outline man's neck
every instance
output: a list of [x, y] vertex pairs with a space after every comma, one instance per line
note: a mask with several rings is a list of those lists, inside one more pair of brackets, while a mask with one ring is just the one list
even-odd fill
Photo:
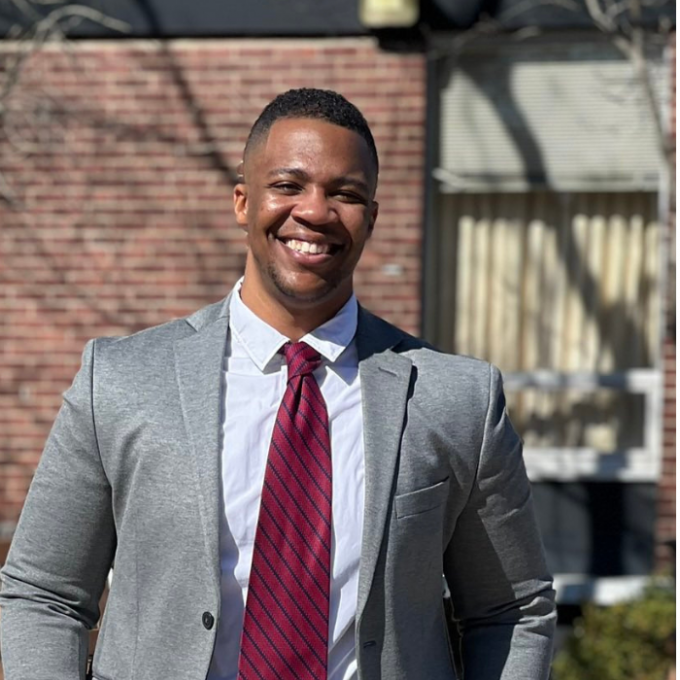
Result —
[[243, 303], [259, 318], [293, 342], [297, 342], [303, 337], [325, 323], [337, 314], [348, 300], [343, 300], [331, 306], [327, 305], [310, 305], [306, 304], [296, 305], [294, 301], [284, 305], [280, 301], [267, 296], [248, 286], [246, 280], [241, 287], [240, 296]]

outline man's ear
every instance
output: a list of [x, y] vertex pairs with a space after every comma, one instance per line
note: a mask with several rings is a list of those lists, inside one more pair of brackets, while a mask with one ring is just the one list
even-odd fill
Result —
[[236, 218], [237, 224], [245, 229], [247, 226], [247, 185], [244, 183], [239, 183], [234, 186], [233, 195], [234, 211]]
[[379, 211], [379, 202], [373, 201], [370, 209], [371, 211], [371, 215], [369, 223], [369, 237], [372, 235], [375, 224], [377, 220], [378, 215]]

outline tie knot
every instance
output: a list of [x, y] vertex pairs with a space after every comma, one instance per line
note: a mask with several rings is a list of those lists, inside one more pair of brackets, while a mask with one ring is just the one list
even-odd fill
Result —
[[322, 360], [320, 354], [310, 346], [303, 342], [289, 343], [284, 344], [281, 351], [285, 358], [288, 368], [288, 380], [301, 375], [310, 374], [320, 366]]

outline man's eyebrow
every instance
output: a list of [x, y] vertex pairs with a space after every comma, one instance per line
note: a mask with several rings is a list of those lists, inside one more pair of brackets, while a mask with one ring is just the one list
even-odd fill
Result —
[[291, 168], [283, 167], [281, 168], [277, 168], [270, 170], [267, 174], [268, 177], [283, 176], [283, 175], [296, 177], [302, 180], [310, 179], [308, 173], [303, 170], [299, 168]]

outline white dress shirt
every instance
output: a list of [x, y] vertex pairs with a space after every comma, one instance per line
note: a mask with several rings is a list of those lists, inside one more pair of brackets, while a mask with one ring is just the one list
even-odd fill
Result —
[[[288, 339], [256, 316], [240, 299], [240, 281], [236, 286], [230, 302], [229, 334], [224, 368], [225, 388], [221, 466], [222, 491], [220, 515], [221, 613], [214, 652], [207, 680], [236, 680], [239, 649], [261, 494], [269, 447], [277, 413], [287, 384], [287, 366], [278, 351]], [[354, 337], [357, 325], [358, 303], [353, 295], [336, 316], [301, 339], [322, 354], [322, 365], [314, 372], [328, 409], [331, 443], [333, 486], [332, 509], [332, 565], [329, 622], [329, 649], [328, 680], [353, 680], [357, 677], [354, 633], [364, 506], [364, 452], [358, 360]]]

